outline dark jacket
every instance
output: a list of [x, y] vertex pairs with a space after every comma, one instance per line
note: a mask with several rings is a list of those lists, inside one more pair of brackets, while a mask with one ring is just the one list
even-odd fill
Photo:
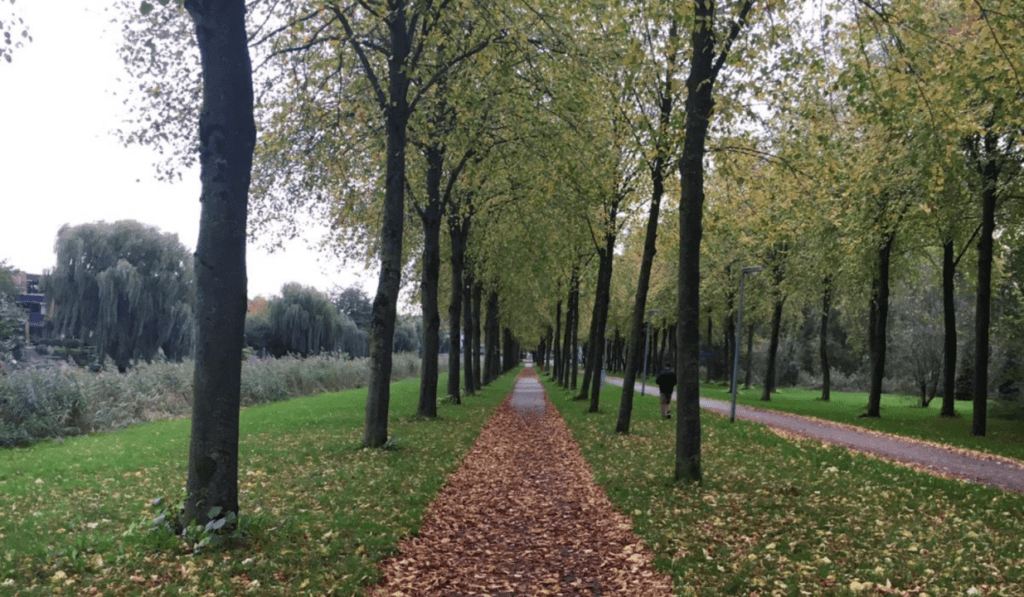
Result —
[[662, 394], [671, 394], [677, 382], [677, 377], [675, 372], [671, 369], [665, 368], [657, 376], [656, 381]]

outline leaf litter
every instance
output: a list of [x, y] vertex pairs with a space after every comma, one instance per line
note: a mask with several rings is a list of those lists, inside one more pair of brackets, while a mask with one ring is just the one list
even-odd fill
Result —
[[495, 412], [461, 465], [429, 509], [418, 536], [399, 544], [400, 555], [381, 564], [383, 582], [370, 593], [380, 596], [482, 595], [505, 596], [532, 595], [627, 595], [641, 597], [672, 596], [670, 577], [653, 570], [653, 553], [633, 533], [630, 519], [614, 510], [604, 491], [594, 482], [593, 475], [564, 421], [546, 397], [533, 369], [526, 368], [505, 403]]

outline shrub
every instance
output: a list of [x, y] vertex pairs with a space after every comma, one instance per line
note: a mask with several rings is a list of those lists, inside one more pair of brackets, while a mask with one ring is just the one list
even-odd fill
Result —
[[[141, 422], [189, 416], [191, 410], [193, 362], [140, 363], [123, 374], [107, 372], [93, 373], [85, 369], [70, 367], [66, 363], [14, 370], [10, 375], [0, 377], [0, 446], [8, 447], [28, 444], [34, 441], [116, 429]], [[248, 359], [243, 363], [241, 381], [241, 404], [245, 406], [284, 400], [295, 397], [365, 387], [369, 379], [370, 363], [368, 358], [351, 359], [344, 355], [322, 355], [308, 358]], [[410, 353], [394, 354], [392, 380], [414, 377], [419, 374], [419, 357]]]

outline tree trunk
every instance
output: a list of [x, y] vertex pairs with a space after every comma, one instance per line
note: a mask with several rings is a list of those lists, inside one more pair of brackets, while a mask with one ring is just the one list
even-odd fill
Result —
[[200, 524], [238, 511], [238, 449], [242, 351], [246, 308], [246, 225], [248, 194], [256, 132], [253, 114], [253, 91], [245, 25], [245, 4], [240, 0], [188, 0], [184, 3], [195, 25], [203, 73], [203, 101], [199, 124], [201, 179], [202, 183], [200, 232], [195, 255], [196, 340], [192, 414], [186, 499], [181, 524], [195, 521]]
[[1000, 171], [994, 156], [997, 149], [997, 137], [989, 131], [984, 140], [987, 159], [983, 172], [986, 185], [982, 195], [982, 221], [981, 232], [978, 243], [978, 278], [975, 325], [975, 361], [973, 387], [974, 395], [974, 410], [972, 424], [972, 435], [985, 437], [987, 428], [987, 407], [989, 348], [989, 332], [991, 312], [991, 296], [993, 253], [993, 239], [995, 227], [995, 211], [997, 200], [997, 184]]
[[593, 385], [590, 396], [589, 413], [599, 413], [599, 407], [601, 384], [601, 377], [604, 360], [604, 353], [607, 317], [610, 301], [610, 290], [613, 266], [615, 240], [617, 236], [615, 229], [619, 201], [618, 197], [613, 203], [610, 213], [610, 231], [606, 232], [604, 249], [600, 252], [600, 267], [598, 283], [595, 299], [594, 315], [597, 319], [597, 325], [595, 329], [594, 347], [592, 357], [594, 361], [593, 366]]
[[955, 260], [953, 239], [945, 239], [943, 246], [943, 275], [942, 284], [944, 319], [944, 390], [940, 415], [944, 417], [955, 417], [955, 374], [957, 355], [957, 339], [955, 297]]
[[745, 366], [745, 372], [744, 389], [748, 389], [751, 387], [752, 375], [752, 357], [753, 339], [755, 327], [753, 323], [748, 324], [747, 347], [747, 350]]
[[462, 300], [465, 306], [463, 314], [465, 339], [464, 346], [464, 382], [466, 394], [475, 394], [477, 389], [476, 372], [477, 365], [473, 363], [473, 344], [470, 330], [472, 329], [472, 313], [470, 308], [474, 281], [471, 271], [467, 267], [464, 272], [464, 278]]
[[373, 303], [369, 335], [370, 370], [366, 406], [366, 417], [363, 444], [367, 447], [381, 447], [387, 442], [393, 341], [397, 311], [397, 303], [401, 282], [404, 206], [404, 187], [406, 180], [406, 153], [409, 110], [407, 94], [409, 83], [406, 67], [411, 47], [411, 33], [408, 29], [404, 3], [397, 0], [389, 0], [386, 20], [389, 32], [388, 85], [387, 104], [384, 108], [386, 144], [385, 189], [380, 251], [381, 266], [376, 294]]
[[775, 301], [773, 310], [767, 367], [762, 392], [761, 401], [770, 401], [772, 392], [776, 390], [777, 362], [777, 354], [781, 325], [781, 321], [784, 299], [779, 298]]
[[552, 377], [557, 380], [561, 379], [560, 375], [561, 369], [561, 346], [560, 348], [561, 332], [562, 300], [559, 297], [556, 308], [556, 326], [554, 331], [553, 360]]
[[712, 340], [713, 336], [713, 324], [709, 308], [709, 314], [707, 317], [707, 331], [706, 336], [704, 339], [704, 346], [707, 357], [706, 360], [706, 383], [711, 383], [713, 377], [712, 374], [713, 370], [716, 366]]
[[870, 338], [871, 376], [868, 409], [865, 416], [870, 417], [880, 417], [880, 404], [886, 360], [886, 353], [887, 317], [889, 302], [889, 273], [891, 257], [891, 252], [894, 242], [895, 234], [887, 234], [878, 252], [878, 273], [875, 286], [876, 293], [872, 303], [872, 311], [874, 315], [871, 319]]
[[483, 287], [481, 283], [474, 278], [473, 294], [472, 299], [473, 319], [472, 328], [473, 346], [472, 344], [473, 365], [475, 380], [475, 387], [483, 387], [482, 357], [481, 352], [482, 340], [481, 327], [482, 321], [482, 301]]
[[831, 308], [832, 294], [832, 281], [830, 276], [825, 276], [823, 280], [822, 308], [820, 328], [819, 345], [820, 364], [822, 373], [822, 388], [821, 401], [830, 401], [830, 366], [828, 352], [828, 326]]
[[[456, 214], [449, 214], [447, 220], [451, 252], [449, 260], [451, 269], [450, 298], [448, 312], [449, 334], [449, 354], [447, 388], [448, 399], [455, 404], [461, 403], [460, 390], [460, 376], [463, 369], [460, 361], [462, 344], [469, 345], [469, 329], [462, 330], [463, 289], [465, 270], [465, 254], [468, 218], [465, 219]], [[466, 310], [470, 309], [467, 303]]]
[[421, 281], [421, 300], [423, 327], [422, 338], [423, 343], [420, 388], [417, 416], [434, 419], [437, 415], [438, 360], [440, 337], [440, 321], [438, 309], [438, 289], [440, 270], [440, 240], [442, 217], [440, 190], [443, 162], [443, 151], [436, 147], [430, 147], [427, 152], [428, 171], [426, 176], [428, 201], [426, 207], [416, 208], [422, 223], [424, 235], [422, 254], [423, 266]]
[[577, 272], [574, 277], [572, 294], [573, 312], [572, 339], [570, 356], [569, 385], [569, 390], [576, 390], [578, 381], [578, 360], [579, 350], [578, 333], [579, 311], [579, 289], [580, 281]]

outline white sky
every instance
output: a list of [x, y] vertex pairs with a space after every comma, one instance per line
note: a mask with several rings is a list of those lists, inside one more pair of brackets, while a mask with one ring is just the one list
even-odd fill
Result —
[[[15, 51], [12, 63], [0, 62], [0, 258], [16, 269], [38, 274], [55, 266], [53, 247], [57, 231], [63, 224], [132, 219], [178, 235], [180, 242], [193, 251], [198, 236], [200, 187], [198, 169], [174, 185], [154, 180], [154, 152], [137, 146], [124, 148], [112, 133], [126, 112], [112, 91], [130, 84], [126, 73], [116, 53], [120, 35], [117, 26], [110, 23], [109, 0], [87, 2], [80, 0], [29, 0], [13, 5], [29, 26], [33, 41]], [[299, 240], [272, 254], [250, 242], [247, 252], [248, 296], [279, 294], [282, 284], [293, 281], [326, 291], [335, 286], [361, 285], [372, 297], [376, 289], [376, 274], [352, 270], [340, 272], [337, 264], [324, 261]]]

